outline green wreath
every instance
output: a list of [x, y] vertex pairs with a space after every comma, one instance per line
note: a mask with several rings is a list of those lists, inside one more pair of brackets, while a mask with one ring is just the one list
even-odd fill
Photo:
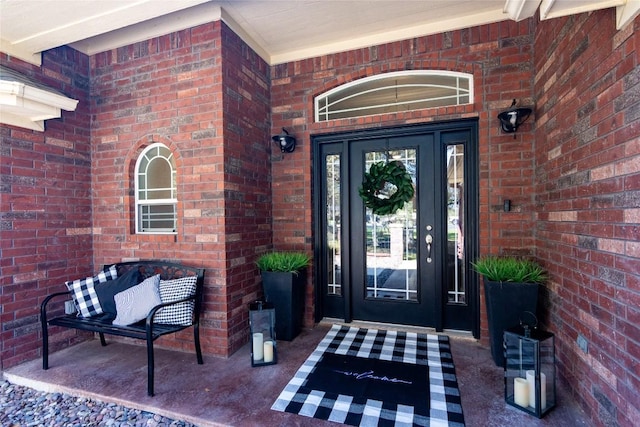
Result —
[[381, 215], [386, 215], [393, 214], [404, 206], [404, 204], [412, 199], [415, 193], [411, 177], [405, 168], [402, 162], [397, 161], [393, 162], [379, 162], [372, 164], [368, 172], [365, 174], [362, 185], [359, 189], [359, 193], [364, 202], [365, 206], [371, 209], [374, 214]]

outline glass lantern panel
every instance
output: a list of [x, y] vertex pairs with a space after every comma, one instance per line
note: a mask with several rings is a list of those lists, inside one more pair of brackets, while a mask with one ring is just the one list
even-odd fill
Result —
[[520, 327], [507, 330], [504, 335], [505, 365], [505, 399], [507, 403], [540, 418], [555, 406], [555, 363], [553, 335], [547, 332], [533, 330], [530, 334], [526, 335], [524, 330]]
[[249, 317], [251, 348], [251, 360], [252, 366], [268, 365], [277, 363], [277, 346], [275, 332], [275, 310], [271, 304], [258, 301], [250, 305]]
[[555, 390], [555, 363], [554, 340], [553, 334], [546, 339], [539, 342], [539, 370], [544, 393], [541, 394], [542, 397], [541, 412], [545, 412], [549, 409], [555, 406], [556, 401]]

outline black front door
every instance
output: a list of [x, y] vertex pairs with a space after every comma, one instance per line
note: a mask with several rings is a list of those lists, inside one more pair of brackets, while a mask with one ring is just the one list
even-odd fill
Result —
[[[476, 285], [471, 282], [468, 254], [475, 250], [473, 227], [464, 227], [476, 219], [468, 212], [475, 212], [474, 175], [476, 122], [465, 121], [455, 124], [421, 126], [314, 137], [318, 165], [316, 177], [317, 201], [318, 259], [322, 259], [317, 280], [321, 284], [317, 317], [337, 317], [348, 321], [359, 320], [468, 330], [476, 329]], [[379, 162], [400, 162], [414, 182], [415, 196], [400, 209], [392, 214], [375, 215], [358, 194], [364, 177], [372, 165]], [[474, 206], [471, 211], [465, 206]]]

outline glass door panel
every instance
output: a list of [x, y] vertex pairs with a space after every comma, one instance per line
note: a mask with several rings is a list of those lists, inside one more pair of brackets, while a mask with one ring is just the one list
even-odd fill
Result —
[[[366, 208], [365, 216], [366, 220], [366, 265], [367, 277], [366, 298], [418, 301], [417, 273], [417, 231], [416, 224], [417, 210], [413, 200], [405, 204], [403, 208], [390, 215], [375, 215], [370, 208]], [[401, 162], [411, 176], [415, 187], [416, 177], [416, 149], [404, 149], [381, 152], [366, 152], [366, 172], [374, 163], [389, 161]]]
[[[435, 180], [434, 157], [435, 147], [433, 134], [421, 134], [356, 141], [349, 146], [350, 206], [349, 219], [350, 239], [351, 302], [353, 319], [392, 323], [434, 326], [438, 301], [434, 263], [428, 263], [425, 239], [426, 224], [434, 224]], [[364, 203], [358, 191], [365, 175], [376, 162], [400, 162], [411, 177], [415, 191], [414, 197], [393, 214], [375, 215]], [[392, 192], [394, 188], [385, 188]]]

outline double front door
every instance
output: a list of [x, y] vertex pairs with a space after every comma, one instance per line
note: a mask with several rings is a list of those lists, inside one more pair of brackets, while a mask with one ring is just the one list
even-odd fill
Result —
[[[313, 138], [315, 159], [314, 193], [316, 197], [317, 260], [321, 260], [316, 277], [318, 288], [316, 318], [336, 318], [348, 321], [360, 320], [472, 331], [476, 332], [478, 326], [476, 285], [468, 261], [475, 252], [477, 199], [476, 160], [477, 121], [463, 121], [455, 123], [439, 124], [319, 136]], [[393, 163], [406, 171], [415, 190], [413, 197], [392, 213], [377, 213], [366, 204], [360, 193], [364, 178], [374, 164], [383, 165]], [[377, 197], [392, 197], [399, 188], [386, 180]]]

